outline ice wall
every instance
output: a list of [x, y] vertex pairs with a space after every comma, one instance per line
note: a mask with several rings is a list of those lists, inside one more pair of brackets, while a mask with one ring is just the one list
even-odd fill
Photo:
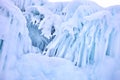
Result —
[[13, 73], [15, 74], [10, 73], [15, 70], [15, 68], [16, 60], [20, 58], [23, 54], [27, 54], [28, 53], [37, 51], [32, 46], [31, 41], [28, 35], [28, 30], [26, 26], [26, 20], [24, 16], [23, 15], [23, 14], [20, 9], [13, 4], [13, 2], [9, 1], [0, 0], [0, 45], [1, 43], [0, 48], [0, 79], [2, 80], [6, 80], [10, 79], [12, 80], [11, 74], [12, 76], [17, 74]]

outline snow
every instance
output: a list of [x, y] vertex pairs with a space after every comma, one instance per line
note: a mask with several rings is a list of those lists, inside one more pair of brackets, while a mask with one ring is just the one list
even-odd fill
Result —
[[103, 8], [95, 3], [91, 1], [76, 0], [72, 2], [62, 2], [58, 3], [54, 2], [47, 2], [47, 0], [5, 0], [0, 0], [0, 80], [119, 80], [120, 70], [119, 66], [120, 66], [120, 27], [120, 7], [119, 5]]
[[[82, 70], [76, 68], [73, 64], [73, 63], [67, 60], [60, 58], [51, 57], [43, 56], [39, 54], [35, 54], [31, 53], [26, 55], [25, 55], [19, 60], [18, 61], [16, 66], [19, 68], [17, 68], [19, 73], [20, 73], [20, 78], [21, 78], [20, 80], [32, 79], [37, 80], [62, 80], [66, 79], [64, 80], [74, 80], [72, 79], [79, 80], [88, 80], [85, 78], [87, 78], [84, 73], [85, 72], [78, 72]], [[74, 76], [73, 74], [74, 72]], [[24, 72], [25, 71], [27, 72]]]

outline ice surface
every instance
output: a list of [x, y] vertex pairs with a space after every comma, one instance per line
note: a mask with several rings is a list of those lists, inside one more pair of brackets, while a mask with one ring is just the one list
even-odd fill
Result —
[[47, 2], [47, 0], [0, 0], [0, 80], [119, 80], [120, 78], [120, 49], [120, 6], [118, 5], [109, 7], [104, 9], [95, 3], [90, 1], [85, 0], [76, 0], [72, 2], [65, 2], [55, 3]]

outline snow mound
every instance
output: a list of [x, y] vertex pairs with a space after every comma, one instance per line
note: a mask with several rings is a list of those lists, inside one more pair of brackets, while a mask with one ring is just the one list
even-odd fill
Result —
[[17, 70], [19, 73], [19, 80], [26, 80], [30, 79], [37, 80], [74, 80], [72, 79], [77, 80], [87, 80], [87, 77], [82, 70], [79, 69], [73, 65], [73, 63], [67, 60], [60, 58], [51, 57], [43, 56], [39, 54], [29, 54], [22, 56], [23, 57], [19, 60], [18, 61], [16, 67], [17, 65]]

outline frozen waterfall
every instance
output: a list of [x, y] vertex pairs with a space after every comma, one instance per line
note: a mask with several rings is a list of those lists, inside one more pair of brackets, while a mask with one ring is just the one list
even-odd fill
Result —
[[120, 60], [119, 62], [120, 56], [120, 5], [113, 6], [105, 8], [103, 8], [95, 3], [91, 1], [76, 0], [72, 2], [67, 2], [53, 3], [46, 0], [0, 0], [0, 80], [119, 80], [120, 78]]

